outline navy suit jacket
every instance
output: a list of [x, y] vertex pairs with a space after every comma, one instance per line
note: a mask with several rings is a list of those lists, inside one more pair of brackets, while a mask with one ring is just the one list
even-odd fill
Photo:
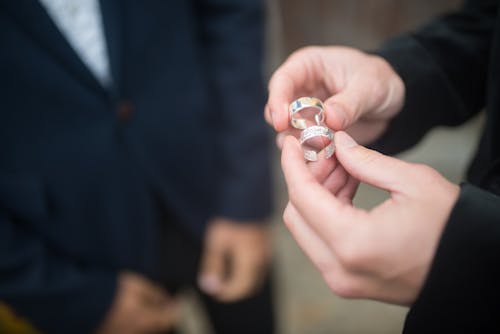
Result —
[[113, 86], [106, 90], [95, 79], [36, 0], [0, 1], [0, 298], [43, 330], [52, 333], [86, 333], [94, 329], [102, 319], [112, 300], [118, 271], [127, 268], [155, 277], [158, 226], [157, 201], [199, 238], [208, 219], [219, 216], [242, 220], [262, 219], [270, 213], [268, 133], [262, 117], [264, 94], [261, 75], [262, 7], [261, 1], [241, 0], [102, 1], [103, 22], [110, 58]]

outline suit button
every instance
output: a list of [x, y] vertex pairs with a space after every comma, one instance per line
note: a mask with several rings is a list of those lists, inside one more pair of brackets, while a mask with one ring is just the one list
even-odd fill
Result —
[[118, 120], [122, 122], [126, 122], [130, 120], [134, 111], [133, 104], [129, 101], [121, 101], [118, 105], [116, 112]]

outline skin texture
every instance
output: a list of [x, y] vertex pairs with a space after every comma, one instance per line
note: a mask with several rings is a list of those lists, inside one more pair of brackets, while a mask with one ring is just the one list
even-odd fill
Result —
[[169, 296], [165, 290], [141, 275], [130, 272], [122, 272], [118, 278], [118, 285], [115, 299], [103, 323], [96, 332], [98, 334], [104, 334], [121, 333], [125, 334], [148, 333], [156, 333], [165, 331], [173, 327], [179, 318], [179, 307], [176, 301]]
[[[371, 142], [382, 134], [391, 120], [401, 109], [404, 102], [405, 88], [401, 79], [384, 59], [345, 47], [311, 47], [297, 51], [274, 73], [269, 85], [269, 98], [265, 113], [267, 121], [278, 131], [277, 143], [282, 149], [282, 164], [290, 199], [283, 216], [286, 225], [304, 251], [322, 274], [329, 287], [340, 296], [348, 298], [368, 298], [396, 304], [409, 305], [416, 299], [428, 273], [441, 235], [451, 210], [458, 196], [459, 187], [449, 182], [436, 171], [425, 165], [411, 164], [368, 149], [357, 143], [352, 137], [363, 143]], [[336, 131], [334, 140], [336, 151], [334, 158], [305, 163], [300, 145], [289, 127], [288, 105], [299, 96], [314, 96], [325, 100], [326, 124]], [[369, 211], [356, 208], [351, 204], [360, 181], [389, 192], [390, 198]]]
[[[267, 272], [271, 251], [269, 227], [265, 224], [254, 222], [241, 223], [221, 218], [212, 220], [209, 225], [205, 238], [205, 245], [201, 263], [199, 280], [201, 289], [218, 300], [225, 302], [233, 302], [248, 297], [259, 288]], [[96, 334], [111, 334], [118, 333], [131, 334], [164, 332], [174, 327], [180, 318], [180, 308], [177, 301], [169, 295], [167, 291], [140, 274], [129, 272], [124, 272], [119, 275], [117, 292], [111, 308]]]
[[255, 222], [247, 222], [243, 223], [221, 218], [216, 218], [209, 225], [205, 239], [205, 245], [199, 275], [199, 285], [202, 290], [220, 301], [227, 302], [233, 302], [248, 297], [259, 288], [266, 274], [270, 259], [271, 248], [269, 228], [267, 224]]
[[289, 57], [281, 67], [276, 70], [269, 83], [269, 97], [265, 112], [266, 120], [274, 127], [277, 132], [287, 132], [290, 128], [289, 124], [288, 106], [295, 99], [302, 96], [312, 96], [317, 97], [324, 101], [327, 125], [334, 130], [348, 129], [351, 134], [361, 143], [368, 143], [377, 138], [386, 128], [390, 120], [402, 107], [404, 100], [404, 84], [388, 63], [381, 57], [369, 55], [355, 49], [343, 47], [308, 47], [297, 51]]

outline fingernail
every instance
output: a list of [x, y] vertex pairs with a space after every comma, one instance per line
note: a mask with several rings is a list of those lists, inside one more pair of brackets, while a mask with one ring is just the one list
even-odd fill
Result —
[[347, 118], [346, 113], [341, 105], [337, 103], [334, 101], [328, 101], [327, 103], [327, 107], [334, 112], [335, 116], [340, 120], [341, 128], [337, 130], [346, 128], [345, 127], [347, 122]]
[[336, 145], [338, 146], [342, 146], [347, 148], [351, 148], [356, 146], [358, 145], [347, 133], [343, 132], [339, 132], [335, 135], [336, 137]]
[[216, 276], [212, 275], [204, 275], [206, 276], [202, 276], [199, 280], [199, 285], [201, 289], [205, 292], [210, 294], [217, 293], [220, 289], [221, 286], [220, 281]]

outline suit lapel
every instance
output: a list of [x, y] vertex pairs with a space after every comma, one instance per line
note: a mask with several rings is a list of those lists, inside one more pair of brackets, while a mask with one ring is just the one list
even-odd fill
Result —
[[43, 7], [38, 1], [30, 0], [20, 0], [14, 1], [4, 0], [0, 2], [24, 30], [44, 49], [71, 74], [85, 85], [92, 89], [101, 93], [106, 93], [105, 89], [99, 82], [83, 62], [59, 30]]

